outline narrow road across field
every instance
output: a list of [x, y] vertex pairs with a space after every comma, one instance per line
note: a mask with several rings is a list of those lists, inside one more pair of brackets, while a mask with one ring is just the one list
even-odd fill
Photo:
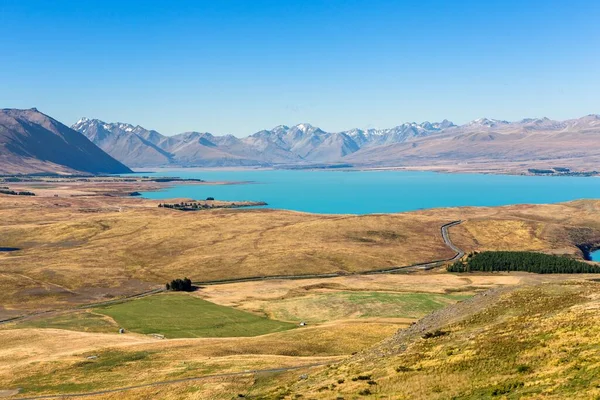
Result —
[[[463, 222], [459, 220], [447, 223], [441, 226], [440, 230], [442, 238], [446, 246], [452, 250], [455, 254], [453, 257], [434, 261], [403, 266], [398, 266], [375, 270], [352, 273], [354, 275], [366, 275], [396, 273], [413, 270], [428, 270], [459, 259], [464, 255], [464, 251], [459, 248], [451, 241], [448, 229]], [[60, 310], [51, 310], [19, 316], [3, 320], [0, 320], [0, 325], [13, 322], [24, 320], [43, 315], [51, 315], [71, 311], [88, 309], [103, 306], [122, 303], [131, 300], [156, 294], [165, 291], [164, 289], [155, 289], [148, 291], [130, 295], [123, 298], [94, 303], [87, 304]], [[322, 274], [282, 275], [261, 276], [204, 281], [196, 281], [192, 283], [197, 286], [217, 285], [226, 284], [258, 281], [279, 280], [290, 280], [313, 279], [330, 278], [351, 275], [344, 273], [326, 273]]]

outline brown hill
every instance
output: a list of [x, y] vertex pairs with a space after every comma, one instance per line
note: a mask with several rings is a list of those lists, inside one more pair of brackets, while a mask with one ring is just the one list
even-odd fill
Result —
[[45, 172], [58, 173], [121, 173], [132, 172], [129, 168], [110, 156], [81, 134], [35, 109], [22, 110], [16, 109], [1, 109], [0, 114], [0, 174], [24, 174]]

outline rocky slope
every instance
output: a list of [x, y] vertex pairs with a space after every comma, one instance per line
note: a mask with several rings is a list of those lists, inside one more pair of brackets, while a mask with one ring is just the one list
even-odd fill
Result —
[[1, 109], [0, 114], [0, 174], [19, 174], [49, 172], [56, 173], [122, 173], [131, 172], [130, 169], [103, 151], [84, 136], [68, 127], [35, 109], [22, 110], [16, 109]]

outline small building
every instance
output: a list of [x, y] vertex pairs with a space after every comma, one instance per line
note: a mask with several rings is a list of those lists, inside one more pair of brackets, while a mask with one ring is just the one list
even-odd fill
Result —
[[125, 333], [125, 329], [124, 328], [120, 328], [119, 330], [119, 334], [124, 334]]

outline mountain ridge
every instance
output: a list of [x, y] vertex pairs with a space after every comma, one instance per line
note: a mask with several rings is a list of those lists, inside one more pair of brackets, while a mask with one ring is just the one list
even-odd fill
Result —
[[49, 172], [56, 173], [121, 173], [132, 172], [129, 168], [106, 153], [84, 136], [49, 116], [40, 112], [36, 108], [26, 109], [11, 109], [5, 108], [0, 110], [0, 174], [20, 174]]
[[231, 135], [218, 136], [207, 132], [190, 131], [170, 136], [163, 135], [156, 131], [146, 129], [140, 126], [121, 122], [109, 123], [100, 120], [83, 117], [71, 127], [82, 133], [97, 145], [124, 163], [133, 167], [164, 166], [170, 165], [191, 166], [273, 165], [278, 164], [322, 162], [334, 162], [365, 147], [402, 142], [440, 132], [455, 125], [447, 120], [440, 122], [407, 123], [388, 129], [355, 129], [339, 132], [327, 132], [308, 123], [301, 123], [293, 126], [279, 125], [271, 129], [265, 129], [242, 138]]
[[545, 159], [570, 160], [567, 164], [577, 166], [577, 158], [600, 157], [593, 149], [600, 143], [600, 115], [590, 114], [581, 118], [559, 121], [546, 118], [526, 118], [513, 122], [482, 117], [459, 126], [446, 119], [440, 122], [407, 122], [392, 128], [380, 129], [354, 129], [338, 132], [329, 132], [308, 123], [301, 123], [293, 126], [281, 125], [259, 131], [243, 138], [227, 135], [220, 136], [205, 132], [192, 131], [170, 136], [135, 125], [123, 123], [107, 123], [100, 120], [81, 118], [73, 127], [116, 158], [128, 165], [137, 167], [188, 166], [204, 167], [300, 165], [348, 163], [361, 167], [415, 166], [481, 162], [488, 159], [494, 162], [541, 162]]

